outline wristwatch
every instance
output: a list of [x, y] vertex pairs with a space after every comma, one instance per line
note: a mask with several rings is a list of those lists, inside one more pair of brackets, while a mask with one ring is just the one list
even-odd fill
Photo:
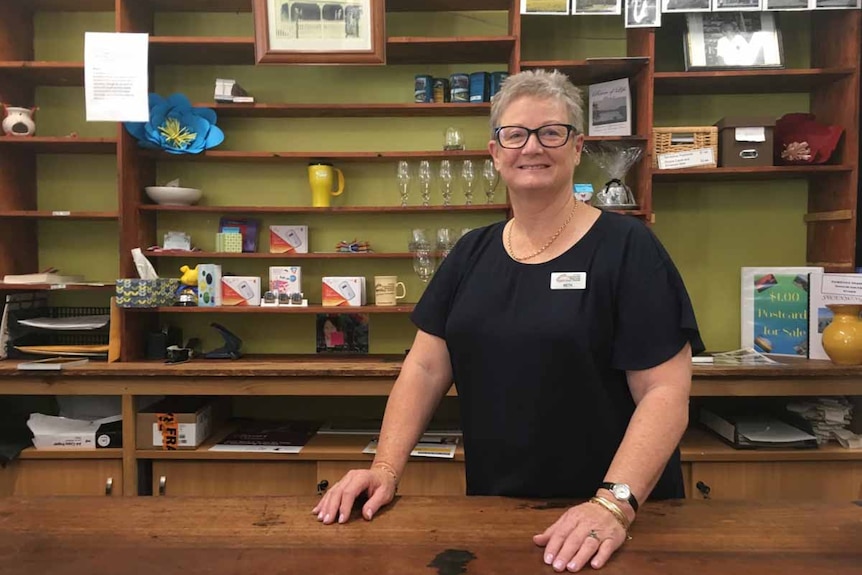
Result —
[[602, 482], [600, 487], [611, 492], [616, 500], [629, 503], [634, 511], [637, 512], [639, 506], [635, 497], [631, 492], [629, 485], [622, 483]]

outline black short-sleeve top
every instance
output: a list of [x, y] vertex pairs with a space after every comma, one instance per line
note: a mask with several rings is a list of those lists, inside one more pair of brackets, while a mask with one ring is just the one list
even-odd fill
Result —
[[[661, 243], [638, 219], [604, 211], [583, 237], [562, 255], [542, 264], [523, 264], [510, 259], [503, 246], [503, 222], [471, 231], [460, 240], [434, 276], [410, 318], [419, 329], [446, 340], [460, 403], [469, 494], [545, 497], [588, 497], [594, 494], [620, 444], [635, 406], [624, 372], [651, 368], [671, 358], [689, 341], [695, 354], [703, 349], [692, 306], [681, 277]], [[683, 491], [679, 457], [676, 452], [654, 490], [651, 498], [682, 497]]]

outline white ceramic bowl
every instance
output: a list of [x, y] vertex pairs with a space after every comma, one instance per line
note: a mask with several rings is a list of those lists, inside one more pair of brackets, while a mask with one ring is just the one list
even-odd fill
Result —
[[149, 186], [144, 188], [148, 196], [156, 203], [162, 205], [193, 205], [199, 200], [202, 194], [201, 190], [197, 189], [181, 187], [161, 186]]

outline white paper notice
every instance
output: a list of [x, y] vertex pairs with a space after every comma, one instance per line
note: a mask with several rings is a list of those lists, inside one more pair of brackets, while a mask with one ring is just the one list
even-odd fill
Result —
[[742, 142], [766, 142], [766, 133], [764, 127], [739, 127], [735, 129], [735, 140]]
[[114, 33], [98, 33], [86, 32], [85, 37], [85, 77], [86, 117], [87, 121], [122, 121], [145, 122], [149, 120], [148, 88], [148, 34]]

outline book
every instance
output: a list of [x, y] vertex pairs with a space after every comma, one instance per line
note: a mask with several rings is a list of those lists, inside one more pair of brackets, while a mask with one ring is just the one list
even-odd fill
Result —
[[752, 348], [761, 353], [801, 357], [808, 357], [809, 305], [809, 274], [823, 271], [822, 267], [776, 267], [743, 267], [741, 275], [741, 348]]
[[210, 448], [210, 451], [233, 452], [300, 453], [302, 449], [315, 434], [320, 423], [307, 422], [251, 421], [241, 424], [237, 430], [229, 434], [216, 445]]
[[12, 284], [61, 284], [84, 283], [84, 275], [63, 275], [52, 272], [41, 272], [43, 273], [23, 274], [8, 274], [3, 276], [3, 283]]
[[632, 113], [631, 97], [628, 77], [616, 80], [589, 85], [589, 136], [632, 136]]
[[78, 366], [87, 364], [89, 359], [85, 357], [54, 357], [45, 359], [22, 362], [16, 366], [18, 370], [51, 371], [58, 371], [70, 367]]
[[[458, 436], [441, 436], [423, 435], [409, 455], [419, 457], [446, 458], [450, 459], [454, 458], [456, 447], [460, 439]], [[362, 451], [366, 454], [376, 454], [378, 441], [378, 437], [374, 437]]]

